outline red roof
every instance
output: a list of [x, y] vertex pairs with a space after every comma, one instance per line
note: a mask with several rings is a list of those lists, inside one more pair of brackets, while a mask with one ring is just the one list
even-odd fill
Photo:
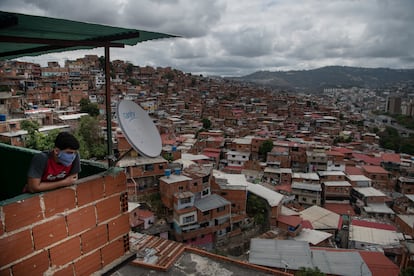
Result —
[[332, 151], [336, 151], [342, 153], [342, 154], [346, 154], [353, 153], [353, 150], [347, 148], [341, 147], [336, 147], [332, 149]]
[[365, 154], [357, 153], [353, 153], [353, 158], [358, 161], [361, 161], [368, 165], [375, 165], [379, 166], [381, 163], [381, 161], [382, 159], [378, 157], [373, 157]]
[[397, 231], [397, 229], [395, 226], [388, 224], [376, 222], [367, 221], [363, 220], [358, 220], [354, 219], [353, 221], [352, 219], [352, 225], [357, 226], [379, 229], [393, 231]]
[[242, 167], [234, 166], [226, 166], [224, 169], [224, 171], [235, 171], [240, 172], [244, 169]]
[[389, 259], [381, 252], [359, 251], [360, 256], [362, 257], [365, 263], [366, 263], [372, 274], [372, 276], [398, 276], [400, 272], [400, 268]]
[[353, 166], [346, 166], [345, 171], [346, 174], [349, 175], [364, 175], [361, 169], [361, 168]]
[[335, 203], [325, 203], [324, 208], [337, 214], [342, 215], [346, 215], [355, 216], [355, 214], [354, 210], [351, 205], [347, 204]]
[[365, 165], [366, 166], [361, 166], [363, 170], [369, 173], [384, 174], [388, 174], [388, 171], [381, 167], [382, 166]]
[[291, 185], [289, 184], [286, 184], [282, 185], [278, 185], [274, 187], [275, 191], [285, 191], [289, 193], [293, 192], [292, 191]]
[[326, 154], [330, 156], [344, 156], [344, 153], [343, 153], [339, 151], [331, 150], [332, 151], [327, 151]]
[[220, 155], [220, 153], [213, 152], [209, 151], [206, 152], [205, 150], [203, 153], [203, 155], [205, 155], [209, 157], [218, 158]]
[[303, 220], [302, 223], [302, 227], [305, 228], [309, 229], [313, 229], [313, 226], [309, 220]]
[[382, 153], [382, 158], [384, 162], [400, 163], [401, 161], [400, 154], [392, 153], [384, 153], [383, 155]]
[[153, 215], [154, 217], [154, 213], [148, 210], [144, 210], [140, 209], [138, 211], [138, 217], [143, 219], [152, 217]]
[[273, 147], [272, 152], [288, 152], [289, 150], [288, 148], [279, 146], [275, 146], [277, 147]]
[[291, 216], [279, 215], [278, 219], [277, 220], [282, 223], [286, 224], [290, 226], [294, 226], [295, 227], [301, 224], [303, 220], [300, 216], [290, 215]]

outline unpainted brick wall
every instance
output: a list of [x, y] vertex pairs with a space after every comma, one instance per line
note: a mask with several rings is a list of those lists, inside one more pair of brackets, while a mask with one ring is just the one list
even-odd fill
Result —
[[129, 217], [127, 211], [126, 176], [123, 172], [108, 171], [81, 179], [76, 185], [43, 193], [35, 194], [28, 198], [1, 204], [0, 209], [0, 275], [53, 275], [88, 275], [101, 270], [129, 252]]

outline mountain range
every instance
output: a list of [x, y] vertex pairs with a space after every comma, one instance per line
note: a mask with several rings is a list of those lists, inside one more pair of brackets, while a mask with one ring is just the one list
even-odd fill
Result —
[[344, 88], [357, 87], [374, 89], [383, 88], [388, 88], [400, 86], [404, 83], [414, 87], [414, 69], [369, 68], [338, 66], [327, 66], [321, 68], [309, 70], [283, 71], [259, 71], [242, 77], [232, 78], [234, 80], [242, 81], [257, 84], [274, 88], [290, 90], [301, 92], [321, 92], [325, 88]]

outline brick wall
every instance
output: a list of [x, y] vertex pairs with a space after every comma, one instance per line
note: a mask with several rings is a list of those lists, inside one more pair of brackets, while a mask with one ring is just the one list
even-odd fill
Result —
[[47, 192], [30, 195], [24, 195], [17, 200], [9, 200], [0, 202], [0, 246], [1, 250], [0, 259], [0, 275], [53, 275], [86, 275], [103, 270], [117, 260], [124, 258], [129, 252], [129, 216], [127, 212], [128, 206], [126, 190], [126, 177], [123, 172], [113, 169], [105, 172], [80, 179], [76, 185]]

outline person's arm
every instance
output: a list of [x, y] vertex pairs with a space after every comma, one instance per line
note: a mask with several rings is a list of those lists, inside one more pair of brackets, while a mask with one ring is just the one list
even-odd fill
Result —
[[77, 174], [72, 174], [63, 179], [57, 181], [49, 182], [43, 182], [42, 183], [41, 178], [38, 178], [28, 177], [27, 190], [32, 193], [44, 191], [72, 185], [78, 178], [78, 174], [76, 173]]

